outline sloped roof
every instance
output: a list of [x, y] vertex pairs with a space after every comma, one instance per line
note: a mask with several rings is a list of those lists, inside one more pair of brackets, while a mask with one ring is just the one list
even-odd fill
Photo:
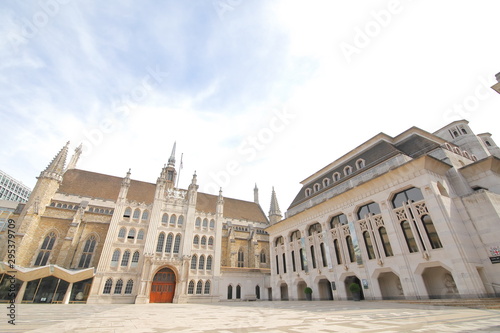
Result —
[[[115, 201], [117, 200], [123, 178], [87, 171], [76, 169], [69, 169], [64, 175], [62, 183], [57, 191], [60, 193]], [[224, 197], [224, 207], [223, 216], [227, 218], [238, 219], [267, 223], [267, 218], [259, 204], [252, 202], [229, 198]], [[149, 204], [153, 203], [156, 185], [155, 184], [135, 180], [131, 180], [130, 187], [126, 198], [131, 201], [142, 202]], [[196, 210], [211, 213], [215, 213], [218, 196], [204, 193], [198, 192]]]

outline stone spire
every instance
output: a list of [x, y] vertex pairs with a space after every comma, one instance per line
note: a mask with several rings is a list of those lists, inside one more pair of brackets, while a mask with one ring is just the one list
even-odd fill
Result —
[[280, 210], [275, 191], [273, 186], [270, 207], [269, 215], [269, 219], [271, 224], [274, 224], [278, 222], [282, 219], [282, 215]]
[[175, 154], [176, 146], [176, 142], [174, 142], [173, 148], [171, 154], [171, 155], [168, 161], [168, 166], [171, 167], [175, 168]]
[[254, 193], [254, 203], [259, 204], [259, 198], [258, 189], [256, 184], [255, 182]]
[[67, 167], [66, 170], [72, 169], [76, 168], [76, 165], [80, 156], [82, 152], [82, 144], [80, 144], [75, 150], [75, 152], [71, 158], [70, 162], [69, 162]]
[[125, 200], [126, 197], [131, 183], [131, 177], [130, 179], [131, 174], [131, 170], [130, 167], [126, 175], [123, 179], [121, 183], [120, 191], [118, 197], [119, 200]]
[[216, 210], [216, 214], [222, 216], [223, 214], [224, 200], [222, 194], [222, 186], [219, 191], [219, 195], [217, 201]]
[[64, 168], [68, 152], [68, 148], [70, 142], [68, 141], [65, 146], [61, 149], [44, 171], [41, 171], [40, 178], [49, 178], [57, 180], [61, 183], [64, 172]]

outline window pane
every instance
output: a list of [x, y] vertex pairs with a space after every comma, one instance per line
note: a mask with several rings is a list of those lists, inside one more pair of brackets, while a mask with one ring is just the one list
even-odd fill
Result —
[[403, 221], [401, 224], [401, 228], [402, 228], [405, 239], [410, 253], [418, 252], [418, 248], [414, 237], [408, 221]]
[[424, 225], [426, 232], [430, 242], [433, 249], [441, 248], [443, 247], [433, 223], [432, 220], [429, 215], [426, 215], [422, 216], [422, 221]]

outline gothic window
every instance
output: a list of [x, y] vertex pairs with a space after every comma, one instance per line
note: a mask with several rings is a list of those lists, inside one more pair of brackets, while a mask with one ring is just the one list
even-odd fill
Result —
[[199, 218], [196, 218], [195, 225], [196, 227], [200, 228], [201, 226], [201, 218], [197, 217]]
[[214, 240], [214, 238], [213, 237], [209, 237], [208, 242], [208, 246], [213, 246]]
[[111, 292], [112, 284], [113, 282], [111, 278], [108, 278], [105, 283], [103, 291], [103, 294], [110, 294]]
[[405, 203], [410, 201], [415, 202], [420, 201], [424, 199], [421, 190], [417, 188], [413, 187], [411, 188], [410, 188], [395, 194], [392, 200], [392, 202], [393, 208], [397, 208], [402, 206], [404, 202], [406, 202]]
[[165, 235], [163, 232], [159, 234], [157, 244], [156, 252], [161, 253], [163, 249], [164, 242], [165, 236]]
[[180, 244], [181, 240], [181, 238], [180, 234], [177, 234], [175, 238], [175, 240], [173, 252], [175, 255], [175, 253], [179, 253]]
[[232, 299], [233, 289], [232, 285], [228, 285], [228, 290], [227, 299]]
[[410, 253], [418, 252], [418, 248], [410, 226], [410, 223], [408, 221], [404, 221], [402, 222], [401, 223], [401, 227]]
[[118, 263], [120, 256], [120, 250], [118, 249], [116, 249], [113, 253], [111, 261], [111, 267], [115, 267], [119, 264]]
[[212, 231], [214, 229], [215, 225], [215, 221], [212, 219], [211, 218], [209, 227]]
[[128, 281], [126, 285], [125, 292], [123, 293], [127, 294], [131, 294], [133, 289], [133, 280], [131, 279], [129, 280]]
[[132, 240], [135, 238], [135, 229], [131, 228], [133, 229], [130, 229], [128, 234], [127, 239]]
[[169, 217], [167, 213], [164, 213], [162, 216], [162, 220], [160, 221], [164, 224], [167, 224], [169, 220]]
[[196, 290], [196, 294], [202, 294], [202, 290], [203, 284], [201, 280], [200, 279], [197, 283]]
[[346, 241], [348, 249], [349, 256], [350, 262], [355, 262], [356, 260], [352, 238], [349, 236], [347, 236], [346, 239]]
[[296, 230], [292, 232], [290, 236], [290, 241], [293, 242], [295, 240], [300, 240], [301, 236], [300, 231], [298, 230]]
[[176, 216], [174, 213], [170, 218], [170, 224], [171, 226], [175, 226], [176, 222]]
[[173, 239], [173, 235], [171, 232], [167, 237], [165, 248], [165, 253], [170, 253], [172, 248]]
[[261, 250], [260, 255], [260, 263], [266, 263], [266, 254], [264, 250]]
[[202, 254], [199, 259], [198, 268], [199, 270], [203, 270], [205, 265], [205, 258]]
[[146, 209], [142, 214], [141, 220], [143, 221], [147, 221], [149, 217], [149, 213]]
[[255, 288], [256, 299], [260, 299], [260, 287], [258, 284]]
[[182, 215], [180, 215], [178, 219], [177, 224], [179, 227], [183, 225], [184, 221], [184, 216]]
[[137, 235], [137, 240], [143, 240], [144, 238], [144, 230], [142, 229], [140, 230], [139, 231]]
[[194, 282], [192, 279], [189, 283], [188, 288], [188, 294], [193, 294], [194, 292]]
[[384, 251], [386, 257], [393, 256], [392, 248], [390, 244], [390, 243], [385, 227], [381, 227], [378, 229], [380, 237], [381, 238]]
[[330, 221], [330, 228], [332, 228], [332, 229], [337, 226], [344, 225], [348, 224], [347, 218], [345, 214], [341, 214], [334, 216]]
[[199, 236], [197, 235], [196, 234], [193, 240], [193, 245], [199, 245]]
[[367, 214], [379, 215], [381, 212], [378, 204], [374, 202], [371, 203], [370, 203], [360, 207], [357, 212], [358, 220], [364, 219]]
[[294, 251], [291, 251], [291, 255], [292, 267], [293, 272], [296, 272], [295, 254]]
[[139, 219], [140, 215], [140, 209], [136, 208], [138, 209], [135, 209], [133, 215], [133, 219]]
[[130, 256], [130, 251], [128, 250], [126, 250], [123, 255], [122, 258], [121, 262], [121, 266], [124, 267], [128, 266], [128, 264]]
[[340, 248], [338, 239], [335, 239], [334, 241], [334, 245], [336, 257], [336, 260], [338, 265], [342, 264], [341, 256], [340, 252]]
[[427, 235], [433, 249], [441, 248], [443, 247], [432, 220], [430, 216], [428, 215], [423, 215], [421, 218], [422, 221]]
[[375, 257], [375, 255], [372, 242], [370, 235], [368, 231], [364, 231], [366, 232], [363, 232], [363, 236], [369, 259], [374, 259]]
[[242, 286], [238, 285], [236, 287], [236, 299], [240, 299], [241, 297], [241, 287]]
[[316, 260], [314, 246], [312, 246], [310, 247], [312, 262], [313, 268], [316, 268]]
[[44, 239], [34, 264], [36, 266], [43, 266], [47, 264], [49, 258], [54, 245], [56, 239], [56, 235], [54, 232], [50, 232]]
[[206, 242], [207, 240], [205, 236], [204, 235], [201, 239], [201, 244], [202, 246], [206, 246]]
[[208, 256], [207, 259], [206, 266], [206, 270], [209, 271], [212, 269], [212, 256]]
[[240, 248], [238, 252], [238, 256], [237, 267], [244, 267], [244, 254], [242, 249]]
[[206, 219], [203, 219], [203, 225], [202, 225], [205, 230], [208, 226], [208, 219], [204, 218]]
[[210, 290], [211, 284], [210, 280], [209, 280], [205, 282], [204, 293], [204, 294], [208, 294], [206, 295], [210, 294]]
[[132, 257], [131, 266], [132, 267], [136, 267], [138, 265], [139, 259], [139, 252], [137, 251], [135, 251]]
[[92, 256], [95, 249], [96, 243], [96, 239], [95, 235], [92, 235], [86, 240], [78, 266], [80, 268], [87, 268], [89, 267]]
[[121, 279], [119, 279], [116, 283], [115, 285], [114, 294], [121, 294], [123, 285], [123, 280]]
[[128, 218], [130, 218], [131, 214], [131, 208], [127, 207], [125, 210], [123, 217]]
[[312, 224], [308, 229], [308, 235], [311, 236], [315, 234], [316, 233], [321, 233], [322, 229], [321, 225], [318, 223], [314, 223], [316, 224]]
[[191, 266], [190, 268], [194, 270], [197, 268], [197, 256], [195, 255], [193, 255], [191, 259]]
[[126, 234], [126, 229], [127, 228], [123, 227], [119, 230], [118, 237], [119, 238], [124, 238]]
[[324, 243], [321, 243], [320, 246], [320, 250], [321, 254], [322, 262], [323, 267], [327, 267], [328, 263], [327, 265], [327, 260], [326, 255]]
[[276, 238], [275, 242], [275, 246], [282, 245], [284, 244], [284, 241], [282, 236], [280, 236]]

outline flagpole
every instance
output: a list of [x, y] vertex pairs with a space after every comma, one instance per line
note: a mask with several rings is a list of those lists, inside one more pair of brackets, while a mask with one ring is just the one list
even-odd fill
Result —
[[178, 187], [180, 176], [181, 171], [183, 167], [183, 160], [182, 162], [183, 156], [183, 152], [181, 155], [180, 165], [179, 166], [179, 170], [177, 178], [177, 182], [176, 187], [178, 190]]

